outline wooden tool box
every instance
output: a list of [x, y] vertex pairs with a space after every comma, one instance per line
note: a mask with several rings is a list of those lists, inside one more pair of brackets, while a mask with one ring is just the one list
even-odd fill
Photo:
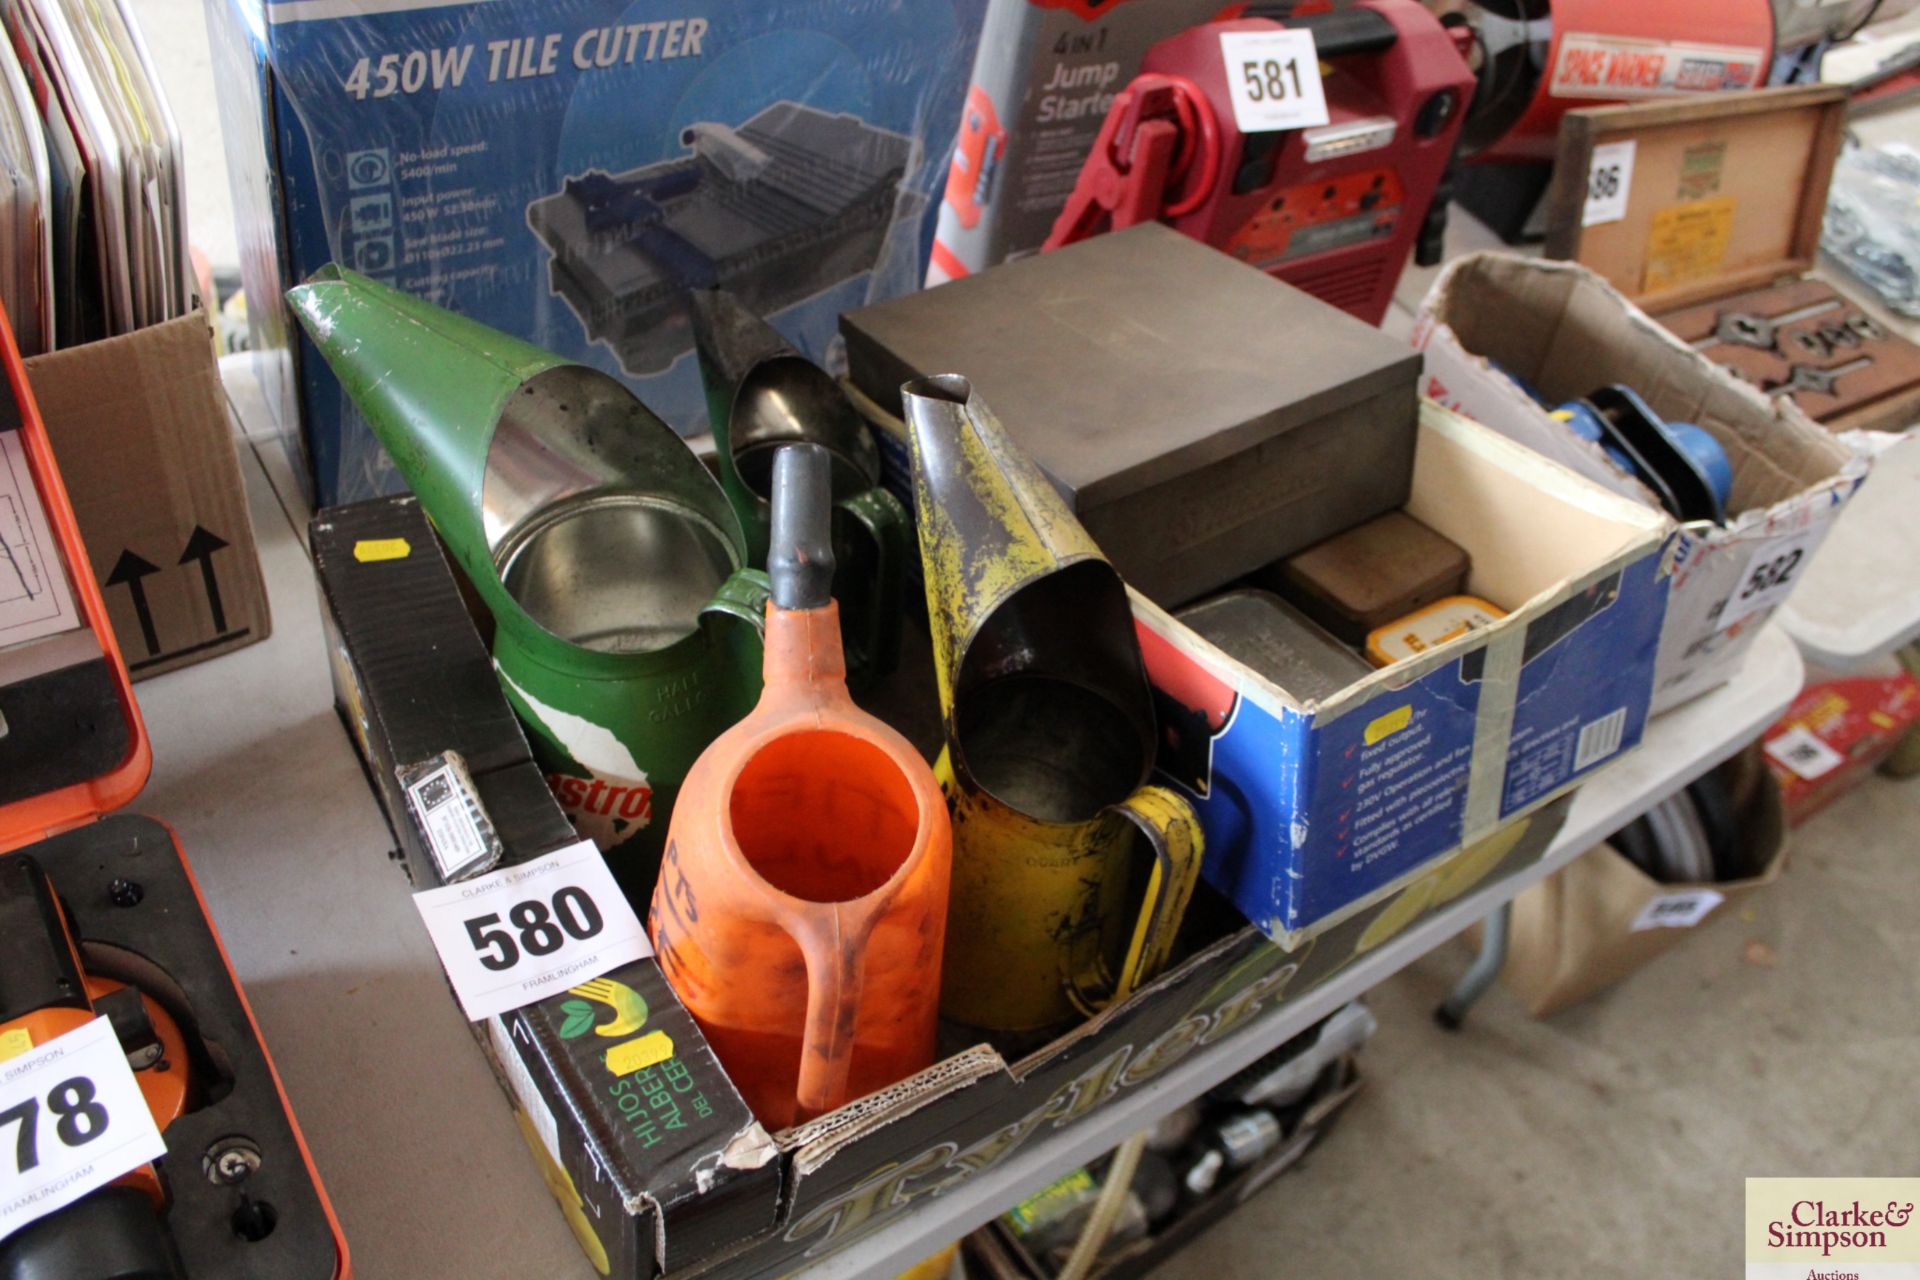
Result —
[[1810, 278], [1847, 106], [1843, 87], [1814, 86], [1576, 110], [1564, 117], [1548, 206], [1547, 256], [1572, 259], [1592, 268], [1672, 331], [1735, 377], [1767, 394], [1790, 394], [1801, 409], [1828, 428], [1902, 430], [1920, 419], [1920, 347], [1883, 329], [1860, 304], [1822, 279]]

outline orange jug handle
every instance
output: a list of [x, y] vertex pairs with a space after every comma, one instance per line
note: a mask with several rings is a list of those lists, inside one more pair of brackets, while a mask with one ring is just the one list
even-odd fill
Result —
[[806, 936], [795, 935], [803, 954], [809, 983], [797, 1088], [796, 1123], [804, 1122], [834, 1109], [849, 1100], [847, 1096], [857, 1011], [861, 995], [867, 939], [879, 912], [852, 917], [837, 908], [806, 927]]
[[1144, 837], [1153, 857], [1125, 956], [1116, 979], [1104, 990], [1095, 990], [1078, 981], [1069, 984], [1069, 993], [1077, 1009], [1089, 1016], [1105, 1006], [1126, 999], [1140, 986], [1156, 977], [1167, 963], [1199, 877], [1205, 844], [1199, 822], [1188, 800], [1161, 786], [1144, 786], [1112, 809], [1133, 824]]

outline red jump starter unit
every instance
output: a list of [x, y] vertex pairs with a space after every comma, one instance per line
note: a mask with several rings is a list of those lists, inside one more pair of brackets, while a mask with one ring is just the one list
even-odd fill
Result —
[[[1150, 48], [1138, 77], [1118, 96], [1044, 249], [1052, 249], [1153, 217], [1375, 325], [1383, 318], [1410, 250], [1423, 241], [1423, 261], [1436, 255], [1446, 200], [1438, 198], [1475, 82], [1456, 37], [1414, 0], [1361, 0], [1350, 8], [1278, 19], [1249, 15], [1193, 27]], [[1329, 123], [1300, 129], [1241, 133], [1235, 117], [1222, 45], [1222, 34], [1284, 29], [1310, 30], [1321, 66]]]

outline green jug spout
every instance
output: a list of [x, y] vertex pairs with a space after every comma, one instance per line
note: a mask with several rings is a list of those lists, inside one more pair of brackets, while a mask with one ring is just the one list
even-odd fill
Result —
[[876, 484], [881, 462], [868, 430], [832, 376], [802, 355], [776, 330], [724, 289], [694, 290], [690, 303], [699, 362], [712, 429], [731, 496], [748, 504], [742, 514], [758, 564], [766, 552], [766, 505], [772, 493], [773, 460], [781, 446], [804, 443], [822, 446], [832, 459], [832, 496], [837, 502]]
[[774, 458], [782, 448], [802, 444], [820, 447], [828, 458], [834, 544], [839, 564], [833, 594], [841, 606], [850, 678], [855, 689], [893, 669], [897, 660], [908, 564], [913, 555], [910, 520], [902, 503], [881, 485], [880, 455], [868, 427], [833, 377], [798, 352], [778, 331], [723, 289], [693, 291], [690, 303], [697, 352], [724, 490], [743, 526], [752, 565], [765, 568], [769, 549]]
[[[587, 648], [655, 648], [694, 631], [699, 606], [746, 557], [744, 534], [718, 486], [678, 435], [615, 379], [337, 266], [329, 266], [288, 294], [295, 312], [501, 625], [521, 631], [532, 625]], [[659, 541], [658, 566], [686, 585], [658, 602], [654, 618], [632, 617], [624, 628], [607, 614], [611, 601], [589, 604], [566, 591], [568, 574], [555, 558], [609, 554], [615, 546], [659, 532], [666, 522], [687, 526]], [[599, 513], [576, 521], [559, 513], [598, 502]], [[602, 577], [626, 576], [639, 568], [615, 563]], [[646, 515], [650, 496], [658, 519]]]

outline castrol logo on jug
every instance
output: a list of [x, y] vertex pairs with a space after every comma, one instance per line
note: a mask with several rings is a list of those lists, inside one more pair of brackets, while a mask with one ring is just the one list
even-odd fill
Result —
[[649, 825], [653, 815], [653, 790], [643, 773], [636, 779], [608, 779], [597, 775], [579, 776], [557, 773], [545, 774], [550, 790], [578, 832], [604, 850], [616, 845], [634, 830]]

